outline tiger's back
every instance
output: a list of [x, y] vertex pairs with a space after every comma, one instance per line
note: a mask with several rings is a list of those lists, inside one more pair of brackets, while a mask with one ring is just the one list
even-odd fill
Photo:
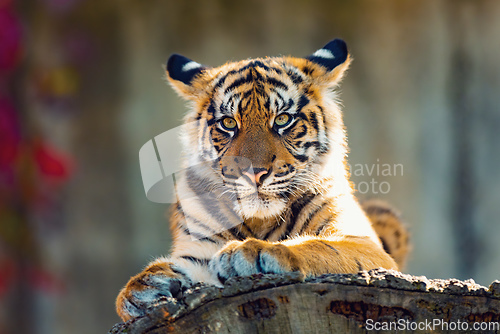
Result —
[[[347, 146], [344, 127], [335, 89], [349, 65], [350, 59], [344, 41], [334, 40], [307, 58], [282, 57], [253, 59], [227, 64], [217, 68], [208, 68], [179, 55], [172, 55], [167, 65], [167, 76], [174, 89], [182, 96], [192, 102], [192, 107], [184, 119], [188, 128], [183, 136], [185, 167], [176, 177], [177, 203], [172, 207], [171, 226], [174, 242], [170, 257], [157, 259], [127, 284], [118, 297], [116, 310], [124, 320], [143, 313], [145, 306], [163, 296], [175, 296], [175, 291], [199, 280], [219, 285], [230, 277], [260, 273], [300, 272], [307, 276], [328, 273], [348, 273], [380, 267], [397, 269], [398, 265], [383, 247], [397, 255], [395, 259], [402, 265], [405, 257], [403, 228], [400, 222], [385, 212], [380, 216], [371, 205], [370, 220], [353, 195], [346, 167]], [[398, 247], [382, 244], [375, 231], [395, 235], [390, 229], [380, 229], [380, 222], [390, 218], [401, 238]]]

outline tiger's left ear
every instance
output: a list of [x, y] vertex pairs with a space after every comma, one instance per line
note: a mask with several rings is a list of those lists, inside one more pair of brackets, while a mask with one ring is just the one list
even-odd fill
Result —
[[339, 82], [351, 62], [351, 58], [348, 51], [346, 43], [340, 39], [334, 39], [308, 57], [306, 59], [320, 66], [327, 72], [320, 76], [331, 84], [335, 84]]
[[170, 83], [180, 96], [189, 99], [195, 99], [200, 97], [198, 96], [205, 91], [204, 78], [204, 74], [209, 68], [178, 54], [173, 54], [169, 59], [167, 63], [166, 70], [167, 77]]

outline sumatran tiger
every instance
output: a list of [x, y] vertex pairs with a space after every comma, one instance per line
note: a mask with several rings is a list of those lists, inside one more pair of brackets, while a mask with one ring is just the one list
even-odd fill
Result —
[[399, 269], [405, 261], [408, 235], [395, 212], [384, 203], [372, 201], [360, 205], [354, 196], [346, 161], [347, 148], [345, 131], [336, 89], [351, 60], [345, 41], [335, 39], [306, 58], [276, 57], [252, 59], [229, 63], [215, 68], [204, 66], [181, 55], [173, 54], [167, 62], [166, 73], [169, 82], [179, 95], [191, 102], [191, 107], [184, 119], [188, 129], [183, 133], [184, 170], [176, 176], [177, 203], [172, 205], [170, 218], [173, 246], [169, 256], [157, 258], [140, 273], [132, 278], [120, 292], [116, 304], [118, 314], [124, 320], [145, 314], [147, 307], [167, 297], [177, 297], [193, 283], [200, 282], [221, 286], [230, 277], [256, 274], [298, 272], [307, 277], [329, 273], [351, 273], [376, 268]]

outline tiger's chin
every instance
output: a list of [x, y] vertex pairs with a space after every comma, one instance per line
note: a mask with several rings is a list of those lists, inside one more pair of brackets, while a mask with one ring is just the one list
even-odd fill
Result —
[[245, 219], [254, 218], [258, 218], [263, 219], [277, 216], [285, 210], [286, 206], [286, 202], [282, 198], [278, 198], [269, 196], [253, 194], [239, 199], [238, 204], [236, 209], [238, 213], [241, 217]]

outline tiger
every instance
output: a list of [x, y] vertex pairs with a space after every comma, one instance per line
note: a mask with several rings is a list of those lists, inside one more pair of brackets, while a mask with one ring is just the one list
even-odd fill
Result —
[[227, 63], [219, 67], [208, 67], [178, 54], [173, 54], [166, 63], [166, 78], [175, 91], [191, 105], [184, 118], [186, 128], [181, 137], [183, 152], [183, 170], [175, 176], [176, 203], [171, 205], [170, 224], [173, 241], [170, 256], [156, 258], [140, 273], [132, 277], [119, 294], [116, 301], [116, 311], [123, 321], [146, 314], [149, 307], [169, 298], [180, 298], [186, 289], [198, 282], [222, 287], [231, 277], [297, 272], [303, 279], [329, 273], [355, 273], [376, 268], [399, 269], [404, 265], [408, 249], [408, 233], [397, 212], [384, 202], [373, 200], [361, 203], [356, 199], [346, 160], [348, 149], [345, 129], [337, 89], [352, 59], [344, 40], [334, 39], [309, 56], [302, 58], [288, 56], [257, 58]]

